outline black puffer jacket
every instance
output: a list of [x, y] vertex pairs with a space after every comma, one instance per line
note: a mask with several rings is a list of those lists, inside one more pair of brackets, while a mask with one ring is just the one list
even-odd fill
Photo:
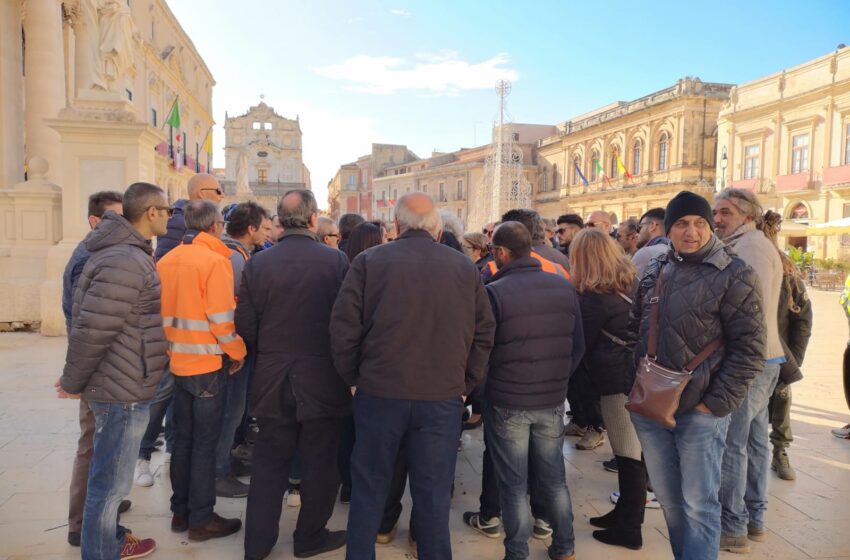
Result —
[[167, 346], [160, 309], [160, 281], [152, 256], [151, 246], [127, 220], [112, 211], [105, 213], [102, 221], [87, 239], [86, 248], [92, 253], [82, 272], [75, 291], [66, 362], [61, 381], [62, 389], [71, 394], [82, 393], [84, 398], [94, 401], [127, 403], [147, 401], [153, 397], [165, 367]]
[[490, 354], [486, 385], [487, 400], [495, 405], [511, 409], [530, 410], [551, 408], [561, 405], [566, 397], [569, 378], [580, 361], [584, 351], [584, 340], [578, 299], [573, 285], [564, 278], [542, 271], [540, 263], [533, 257], [518, 258], [499, 270], [485, 286], [490, 299], [497, 325], [494, 346]]
[[[630, 294], [605, 294], [586, 292], [580, 295], [580, 302], [586, 349], [584, 361], [589, 373], [589, 377], [600, 395], [627, 394], [631, 391], [634, 380], [634, 358], [633, 349], [636, 342], [636, 333], [630, 328], [632, 306], [631, 293], [635, 290], [630, 290]], [[618, 339], [616, 343], [604, 331]]]
[[651, 262], [639, 286], [635, 304], [635, 317], [639, 319], [639, 336], [635, 351], [635, 361], [647, 354], [652, 294], [659, 274], [664, 269], [659, 305], [657, 362], [667, 367], [680, 370], [714, 339], [722, 337], [724, 345], [697, 368], [682, 395], [678, 412], [687, 412], [702, 401], [716, 416], [725, 416], [738, 408], [747, 394], [753, 378], [763, 371], [766, 342], [766, 333], [762, 295], [755, 272], [714, 236], [700, 258], [679, 258], [673, 250]]
[[[803, 376], [801, 368], [812, 331], [812, 305], [805, 288], [802, 278], [785, 272], [780, 292], [778, 316], [778, 329], [781, 341], [785, 350], [786, 360], [781, 366], [780, 373], [780, 383], [787, 385], [801, 380]], [[791, 298], [795, 306], [799, 308], [798, 312], [792, 311], [789, 307], [789, 289]]]
[[173, 210], [173, 214], [168, 221], [166, 234], [157, 238], [157, 244], [155, 254], [155, 260], [158, 261], [170, 251], [181, 243], [186, 232], [186, 227], [184, 213], [184, 208], [188, 201], [184, 199], [178, 199], [172, 206]]

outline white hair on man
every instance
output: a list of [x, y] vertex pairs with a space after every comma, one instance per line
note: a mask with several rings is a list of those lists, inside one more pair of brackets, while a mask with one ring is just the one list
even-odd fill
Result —
[[460, 240], [465, 232], [464, 227], [462, 222], [455, 214], [448, 210], [444, 209], [440, 209], [438, 212], [442, 221], [442, 229], [453, 234], [456, 239]]
[[431, 196], [422, 192], [414, 191], [401, 196], [397, 202], [395, 210], [395, 219], [399, 235], [408, 230], [420, 230], [427, 231], [436, 239], [439, 235], [442, 228], [442, 221]]

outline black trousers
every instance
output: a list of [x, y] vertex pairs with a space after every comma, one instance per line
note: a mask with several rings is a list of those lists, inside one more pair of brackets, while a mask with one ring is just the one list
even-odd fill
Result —
[[294, 534], [294, 547], [296, 551], [314, 548], [322, 544], [327, 536], [326, 524], [333, 512], [339, 483], [337, 457], [340, 435], [340, 418], [330, 418], [301, 422], [296, 421], [296, 403], [288, 378], [282, 388], [282, 408], [280, 416], [275, 418], [257, 417], [259, 431], [253, 454], [253, 470], [247, 505], [245, 528], [245, 557], [265, 557], [277, 542], [284, 493], [287, 487], [293, 459], [297, 448], [303, 472], [300, 489], [302, 502]]
[[569, 381], [567, 399], [569, 403], [572, 421], [579, 426], [584, 427], [602, 428], [604, 424], [601, 411], [600, 396], [593, 385], [588, 372], [584, 365], [580, 365], [573, 373]]
[[848, 408], [850, 408], [850, 340], [846, 346], [843, 359], [843, 385], [845, 398]]

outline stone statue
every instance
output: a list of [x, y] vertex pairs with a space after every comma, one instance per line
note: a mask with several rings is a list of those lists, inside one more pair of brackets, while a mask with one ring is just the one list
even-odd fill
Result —
[[134, 65], [133, 54], [133, 36], [134, 28], [132, 16], [129, 8], [126, 3], [118, 0], [99, 0], [99, 29], [100, 49], [104, 72], [111, 87], [107, 87], [112, 91], [117, 91], [121, 88], [115, 83]]
[[80, 0], [79, 7], [74, 10], [76, 49], [75, 59], [76, 89], [91, 89], [124, 93], [120, 78], [134, 66], [133, 53], [133, 40], [134, 26], [131, 13], [126, 3], [118, 0]]
[[250, 194], [251, 192], [248, 176], [248, 167], [247, 154], [245, 150], [242, 150], [239, 155], [237, 162], [236, 185], [236, 194]]

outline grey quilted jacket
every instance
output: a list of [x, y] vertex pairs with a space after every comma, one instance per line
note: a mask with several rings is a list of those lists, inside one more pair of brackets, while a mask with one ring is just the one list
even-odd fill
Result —
[[86, 243], [87, 249], [92, 253], [82, 272], [75, 292], [65, 368], [61, 380], [62, 389], [71, 394], [82, 393], [83, 398], [94, 401], [131, 403], [151, 400], [165, 368], [167, 347], [160, 310], [160, 282], [152, 256], [152, 247], [127, 220], [113, 212], [107, 212], [99, 225], [90, 235]]
[[652, 261], [639, 285], [634, 315], [639, 323], [639, 339], [634, 353], [636, 361], [647, 353], [652, 294], [660, 271], [663, 275], [659, 306], [657, 362], [667, 367], [680, 370], [715, 338], [722, 337], [724, 345], [697, 368], [682, 395], [678, 413], [687, 412], [702, 401], [716, 416], [723, 417], [740, 406], [754, 377], [763, 371], [766, 342], [766, 330], [762, 296], [756, 273], [734, 254], [733, 250], [714, 237], [706, 255], [695, 263], [681, 258], [672, 250]]

